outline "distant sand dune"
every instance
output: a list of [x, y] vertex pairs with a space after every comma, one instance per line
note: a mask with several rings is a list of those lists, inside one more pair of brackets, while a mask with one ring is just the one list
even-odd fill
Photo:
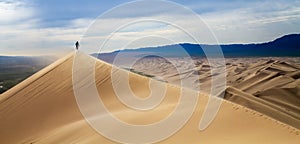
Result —
[[[73, 53], [47, 67], [0, 96], [0, 143], [6, 144], [25, 143], [114, 143], [99, 134], [92, 128], [87, 123], [80, 112], [74, 96], [72, 84], [72, 70]], [[225, 100], [222, 103], [220, 110], [211, 125], [204, 131], [199, 131], [198, 126], [205, 107], [208, 100], [207, 96], [200, 94], [197, 107], [191, 118], [185, 126], [175, 134], [160, 143], [168, 143], [172, 144], [177, 143], [202, 143], [217, 144], [222, 143], [239, 144], [243, 143], [256, 144], [267, 144], [265, 143], [280, 144], [284, 143], [293, 144], [299, 144], [300, 138], [300, 131], [297, 129], [273, 119], [263, 114]], [[126, 107], [118, 101], [113, 90], [111, 82], [111, 65], [102, 62], [85, 55], [86, 59], [91, 59], [96, 61], [96, 83], [98, 91], [102, 93], [101, 98], [109, 110], [120, 119], [129, 123], [138, 124], [148, 124], [162, 119], [172, 112], [173, 109], [177, 104], [180, 88], [171, 84], [167, 84], [167, 92], [164, 101], [156, 108], [152, 111], [148, 111], [144, 113], [131, 110]], [[259, 94], [262, 100], [258, 100], [250, 93], [244, 92], [233, 87], [228, 89], [228, 93], [233, 96], [228, 99], [235, 99], [247, 105], [253, 103], [260, 109], [265, 110], [280, 111], [278, 114], [280, 118], [286, 118], [291, 121], [285, 123], [294, 124], [299, 124], [298, 119], [294, 119], [292, 112], [297, 111], [299, 107], [297, 102], [290, 104], [289, 100], [295, 100], [293, 96], [284, 99], [281, 105], [288, 106], [294, 109], [291, 113], [282, 112], [278, 109], [274, 109], [273, 104], [281, 102], [281, 97], [277, 97], [273, 102], [268, 99], [281, 93], [295, 93], [295, 89], [299, 90], [295, 81], [287, 81], [288, 85], [274, 94], [268, 84], [265, 84], [268, 89], [263, 91]], [[150, 79], [136, 74], [130, 73], [130, 84], [135, 94], [140, 97], [144, 97], [148, 95], [149, 91], [148, 86], [143, 84], [148, 82]], [[264, 80], [273, 77], [268, 73], [264, 73], [259, 76], [260, 84], [266, 83]], [[244, 78], [249, 80], [256, 79], [255, 75]], [[292, 70], [292, 68], [281, 68], [277, 70]], [[120, 134], [117, 129], [112, 129], [116, 134]], [[240, 72], [240, 68], [234, 68], [236, 72]], [[241, 98], [249, 98], [246, 100], [238, 100]], [[252, 67], [257, 70], [262, 68]], [[84, 79], [80, 84], [85, 84]]]

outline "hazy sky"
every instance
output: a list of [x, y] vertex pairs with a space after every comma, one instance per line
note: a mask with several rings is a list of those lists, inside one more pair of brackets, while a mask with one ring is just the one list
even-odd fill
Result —
[[[100, 15], [110, 9], [130, 1], [122, 0], [22, 0], [0, 0], [0, 55], [63, 55], [73, 50], [74, 43], [83, 36], [91, 23]], [[222, 0], [217, 1], [211, 0], [207, 1], [201, 0], [172, 0], [182, 5], [195, 11], [210, 28], [215, 35], [219, 43], [255, 43], [269, 41], [286, 34], [296, 33], [300, 33], [300, 1], [296, 0], [271, 0], [267, 1], [261, 0], [246, 1], [236, 0], [232, 1]], [[128, 28], [120, 32], [114, 37], [113, 44], [108, 50], [116, 50], [120, 47], [119, 42], [124, 41], [130, 41], [138, 39], [145, 35], [154, 35], [158, 33], [167, 37], [172, 37], [172, 41], [158, 40], [152, 39], [153, 43], [141, 41], [131, 45], [130, 47], [137, 47], [152, 46], [175, 43], [192, 42], [187, 39], [179, 32], [168, 26], [155, 23], [145, 23], [133, 28]], [[125, 19], [133, 20], [142, 17], [154, 16], [161, 17], [168, 14], [168, 9], [163, 12], [159, 6], [151, 6], [147, 7], [141, 7], [124, 11], [114, 17], [106, 18], [106, 22], [101, 26], [104, 28], [109, 28], [111, 24], [117, 23]], [[188, 15], [183, 17], [178, 16], [174, 20], [191, 26], [193, 31], [201, 31], [201, 27], [194, 24]], [[108, 33], [94, 38], [96, 42], [104, 40]], [[201, 42], [209, 44], [215, 43], [207, 39], [203, 38]]]

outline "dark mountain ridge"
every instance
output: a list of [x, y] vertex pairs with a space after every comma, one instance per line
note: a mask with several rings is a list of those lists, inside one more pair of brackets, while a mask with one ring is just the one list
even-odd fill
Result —
[[219, 47], [222, 49], [224, 57], [300, 57], [300, 34], [289, 34], [269, 42], [254, 44], [226, 44], [218, 45], [196, 44], [185, 43], [170, 45], [153, 47], [149, 47], [136, 49], [128, 49], [116, 51], [109, 53], [91, 54], [94, 56], [104, 60], [110, 58], [110, 59], [116, 55], [121, 52], [133, 56], [131, 55], [144, 54], [142, 55], [154, 54], [152, 55], [158, 54], [162, 56], [171, 57], [177, 57], [184, 56], [181, 51], [184, 50], [191, 56], [196, 57], [205, 57], [205, 54], [202, 48], [209, 49], [212, 53]]

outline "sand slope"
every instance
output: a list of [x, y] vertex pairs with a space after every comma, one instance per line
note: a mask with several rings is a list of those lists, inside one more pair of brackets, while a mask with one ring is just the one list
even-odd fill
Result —
[[[0, 96], [0, 143], [10, 144], [19, 143], [115, 143], [100, 135], [89, 126], [81, 114], [77, 106], [73, 92], [72, 81], [72, 70], [73, 54], [70, 54], [34, 75], [20, 84]], [[292, 127], [277, 121], [269, 117], [236, 104], [227, 101], [223, 101], [221, 108], [216, 118], [210, 126], [204, 131], [198, 131], [198, 125], [208, 99], [205, 95], [199, 95], [198, 104], [196, 110], [191, 118], [185, 126], [181, 130], [171, 137], [160, 143], [211, 143], [226, 143], [235, 144], [246, 143], [253, 144], [280, 143], [298, 144], [300, 140], [300, 131]], [[85, 58], [96, 60], [96, 82], [98, 90], [105, 94], [101, 98], [110, 111], [116, 116], [122, 120], [134, 124], [147, 124], [155, 122], [165, 117], [172, 112], [177, 103], [180, 91], [180, 88], [167, 83], [167, 93], [166, 97], [159, 107], [152, 111], [143, 112], [136, 112], [129, 109], [120, 103], [116, 98], [111, 85], [111, 66], [88, 56], [82, 54]], [[138, 96], [143, 97], [147, 96], [149, 92], [149, 88], [142, 83], [149, 82], [149, 79], [135, 74], [130, 74], [130, 84], [133, 90]], [[118, 130], [113, 130], [119, 135]], [[81, 84], [86, 84], [83, 80]], [[265, 95], [269, 94], [265, 91]]]
[[[289, 63], [282, 60], [266, 60], [264, 61], [260, 61], [250, 65], [246, 65], [247, 68], [240, 73], [233, 75], [227, 77], [232, 81], [236, 81], [231, 83], [231, 87], [227, 89], [225, 99], [238, 103], [255, 110], [263, 113], [283, 122], [291, 125], [299, 129], [300, 127], [300, 88], [299, 77], [300, 67], [293, 63]], [[245, 94], [239, 94], [231, 89], [234, 89], [244, 93]], [[234, 78], [242, 79], [238, 83]], [[258, 105], [262, 105], [269, 108], [262, 108]]]
[[[259, 57], [255, 57], [251, 58], [226, 58], [227, 83], [228, 87], [224, 98], [235, 103], [242, 105], [269, 116], [282, 122], [293, 126], [300, 129], [300, 57], [291, 58], [281, 57], [283, 58]], [[211, 85], [211, 69], [206, 59], [196, 58], [194, 59], [195, 67], [187, 67], [191, 64], [186, 60], [182, 58], [170, 58], [180, 68], [184, 69], [185, 73], [178, 73], [172, 64], [163, 58], [150, 57], [139, 60], [133, 67], [134, 70], [140, 72], [160, 78], [164, 81], [174, 84], [179, 85], [180, 75], [194, 82], [194, 85], [188, 87], [197, 90], [196, 86], [200, 86], [200, 91], [206, 93], [210, 93]], [[199, 73], [199, 77], [195, 76]]]

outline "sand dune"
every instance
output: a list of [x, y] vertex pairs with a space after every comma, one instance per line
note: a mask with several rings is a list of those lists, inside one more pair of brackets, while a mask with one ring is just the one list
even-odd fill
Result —
[[[300, 75], [300, 58], [226, 58], [227, 82], [228, 87], [224, 98], [235, 103], [242, 105], [262, 113], [280, 121], [288, 124], [300, 129]], [[179, 80], [180, 75], [190, 79], [192, 81], [194, 81], [194, 86], [188, 87], [197, 90], [196, 87], [200, 85], [200, 91], [209, 94], [211, 87], [211, 76], [210, 67], [206, 59], [201, 59], [197, 58], [193, 60], [197, 68], [198, 69], [191, 69], [187, 67], [182, 67], [187, 73], [178, 73], [175, 68], [170, 68], [171, 64], [165, 60], [166, 62], [160, 59], [164, 58], [150, 58], [143, 58], [134, 65], [134, 70], [144, 73], [159, 77], [165, 81], [173, 84], [180, 85]], [[189, 65], [188, 61], [181, 58], [170, 58], [170, 60], [182, 65]], [[196, 76], [198, 73], [200, 77]]]
[[[10, 144], [21, 143], [114, 143], [96, 132], [85, 120], [80, 112], [75, 99], [72, 84], [72, 70], [73, 54], [71, 54], [44, 69], [5, 93], [0, 98], [0, 143]], [[234, 144], [247, 143], [251, 144], [280, 143], [298, 144], [300, 140], [300, 132], [297, 128], [287, 125], [267, 116], [239, 105], [224, 100], [216, 117], [209, 127], [203, 131], [198, 131], [198, 125], [208, 100], [207, 96], [200, 93], [196, 109], [191, 118], [185, 126], [171, 137], [159, 143], [217, 143], [227, 143]], [[104, 94], [100, 97], [111, 113], [123, 121], [134, 124], [149, 124], [162, 119], [172, 112], [177, 103], [179, 98], [180, 88], [171, 84], [162, 84], [167, 86], [166, 96], [162, 103], [152, 111], [138, 112], [131, 110], [124, 105], [116, 98], [111, 82], [111, 66], [81, 53], [81, 56], [89, 60], [96, 61], [95, 74], [96, 72], [96, 83], [98, 91]], [[256, 105], [258, 102], [252, 98], [254, 93], [262, 89], [253, 85], [249, 86], [241, 84], [245, 81], [253, 81], [260, 85], [264, 85], [265, 90], [258, 94], [262, 102], [257, 106], [263, 109], [275, 103], [293, 108], [295, 112], [299, 110], [298, 102], [288, 103], [295, 98], [292, 94], [281, 101], [282, 97], [276, 97], [281, 93], [294, 93], [299, 81], [292, 80], [299, 75], [299, 74], [286, 73], [286, 75], [290, 74], [292, 81], [288, 80], [280, 84], [283, 87], [276, 92], [271, 91], [273, 87], [268, 84], [266, 79], [274, 79], [274, 70], [271, 72], [264, 72], [261, 74], [244, 76], [240, 86], [242, 90], [232, 87], [227, 91], [238, 98], [242, 96], [251, 97], [245, 103], [253, 101]], [[146, 97], [149, 93], [149, 89], [146, 84], [150, 79], [130, 72], [130, 85], [136, 95], [140, 97]], [[265, 64], [258, 64], [264, 68], [253, 66], [253, 69], [263, 71], [267, 68], [271, 68], [277, 71], [293, 71], [295, 69], [283, 63], [279, 63], [268, 67], [264, 67]], [[293, 114], [282, 112], [280, 117], [293, 117]], [[230, 67], [238, 73], [242, 71], [239, 67]], [[112, 128], [116, 135], [121, 135], [118, 130]], [[176, 80], [175, 76], [169, 73], [168, 77]], [[299, 124], [299, 120], [295, 119], [291, 123]], [[199, 71], [204, 74], [204, 80], [207, 71]], [[84, 85], [88, 84], [83, 80], [80, 84]], [[189, 94], [196, 92], [190, 90]], [[187, 71], [188, 74], [193, 71]], [[188, 93], [184, 96], [190, 96]], [[275, 100], [269, 97], [275, 97]], [[267, 101], [269, 105], [263, 102]]]

